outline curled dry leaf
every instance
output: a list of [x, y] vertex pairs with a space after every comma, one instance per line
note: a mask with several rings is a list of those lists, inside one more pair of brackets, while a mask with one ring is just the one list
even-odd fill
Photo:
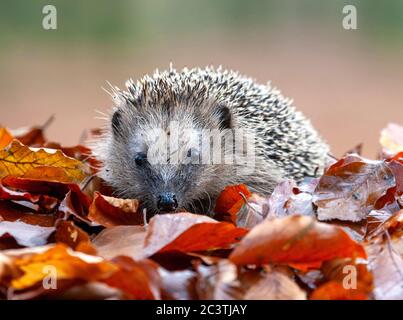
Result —
[[287, 179], [276, 186], [271, 195], [267, 201], [267, 205], [265, 215], [269, 218], [283, 217], [289, 215], [314, 215], [314, 209], [312, 203], [312, 196], [310, 188], [311, 185], [316, 185], [316, 181], [304, 182], [303, 188], [307, 190], [300, 190], [295, 181]]
[[323, 261], [329, 260], [340, 257], [365, 257], [365, 252], [362, 246], [351, 239], [341, 228], [323, 223], [317, 222], [314, 218], [303, 216], [289, 216], [289, 217], [267, 220], [258, 225], [248, 233], [230, 255], [229, 260], [238, 265], [259, 265], [273, 263], [287, 264], [299, 269], [303, 270], [320, 267]]
[[34, 178], [43, 177], [40, 179], [62, 182], [81, 182], [86, 176], [83, 164], [78, 160], [65, 156], [60, 150], [42, 149], [36, 149], [28, 147], [15, 140], [8, 146], [8, 147], [0, 151], [0, 177], [2, 178], [9, 175], [20, 177]]
[[209, 250], [227, 248], [239, 241], [239, 239], [247, 233], [247, 229], [237, 228], [232, 223], [222, 222], [218, 222], [206, 216], [197, 215], [189, 213], [179, 213], [175, 214], [167, 214], [154, 216], [149, 223], [145, 240], [144, 253], [145, 256], [151, 256], [156, 253], [160, 253], [172, 251], [189, 252], [205, 251]]
[[[239, 209], [237, 205], [230, 209], [230, 213], [236, 216], [236, 225], [239, 227], [251, 229], [252, 228], [263, 221], [265, 217], [263, 211], [267, 201], [266, 199], [256, 194], [251, 194], [241, 208]], [[236, 213], [235, 210], [239, 210]]]
[[102, 225], [106, 227], [110, 227], [120, 225], [141, 225], [144, 223], [143, 214], [139, 210], [139, 201], [134, 199], [120, 199], [101, 195], [98, 191], [94, 195], [94, 199], [89, 209], [88, 218], [92, 221]]
[[384, 161], [372, 161], [353, 155], [349, 155], [332, 165], [321, 178], [314, 194], [314, 203], [318, 206], [317, 213], [319, 220], [325, 220], [336, 219], [354, 221], [359, 221], [366, 218], [367, 214], [374, 209], [374, 206], [378, 199], [385, 195], [388, 189], [395, 187], [396, 183], [394, 174]]

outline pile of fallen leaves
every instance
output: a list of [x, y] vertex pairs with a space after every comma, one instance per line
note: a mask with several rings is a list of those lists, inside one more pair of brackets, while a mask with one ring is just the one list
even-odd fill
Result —
[[4, 128], [0, 130], [0, 299], [250, 299], [403, 299], [403, 158], [402, 127], [391, 125], [382, 132], [381, 141], [382, 151], [377, 160], [367, 160], [360, 156], [358, 148], [330, 164], [320, 178], [305, 180], [298, 185], [292, 180], [282, 181], [268, 198], [252, 193], [244, 185], [228, 186], [217, 200], [214, 218], [188, 213], [157, 215], [147, 222], [139, 208], [138, 200], [116, 199], [95, 175], [100, 166], [89, 148], [81, 145], [69, 148], [45, 140], [41, 127], [12, 132]]

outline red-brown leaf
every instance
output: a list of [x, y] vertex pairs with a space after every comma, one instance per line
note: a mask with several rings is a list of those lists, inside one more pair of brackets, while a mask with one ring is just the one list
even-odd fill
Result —
[[120, 225], [141, 225], [145, 222], [142, 214], [139, 210], [139, 204], [138, 200], [126, 199], [121, 199], [104, 196], [97, 192], [94, 194], [94, 199], [89, 209], [89, 213], [88, 218], [93, 221], [106, 227], [110, 227]]
[[247, 229], [237, 228], [232, 223], [222, 222], [218, 222], [208, 217], [189, 213], [179, 213], [173, 214], [158, 215], [152, 218], [148, 227], [145, 241], [144, 254], [150, 256], [158, 252], [159, 253], [171, 251], [192, 252], [203, 251], [215, 249], [226, 248], [239, 241], [239, 238], [243, 236], [247, 233]]
[[301, 269], [307, 269], [311, 267], [320, 267], [321, 262], [339, 257], [365, 257], [365, 252], [362, 246], [353, 241], [341, 228], [315, 221], [313, 218], [304, 216], [289, 216], [289, 217], [278, 219], [267, 220], [252, 229], [233, 251], [229, 258], [233, 262], [238, 265], [278, 263], [288, 264]]

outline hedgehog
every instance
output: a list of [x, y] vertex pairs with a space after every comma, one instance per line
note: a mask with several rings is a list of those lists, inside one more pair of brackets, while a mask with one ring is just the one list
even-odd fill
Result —
[[212, 67], [175, 70], [172, 66], [163, 72], [157, 70], [151, 75], [146, 75], [135, 82], [131, 79], [126, 82], [126, 90], [111, 86], [114, 106], [106, 122], [105, 134], [95, 143], [95, 153], [103, 164], [100, 174], [101, 178], [112, 187], [117, 197], [139, 199], [143, 208], [152, 215], [161, 213], [184, 211], [212, 215], [217, 197], [226, 186], [244, 184], [253, 192], [263, 195], [270, 195], [276, 185], [284, 179], [300, 181], [306, 177], [313, 177], [324, 168], [329, 148], [305, 116], [293, 106], [292, 100], [284, 97], [274, 86], [259, 84], [254, 80], [235, 71]]

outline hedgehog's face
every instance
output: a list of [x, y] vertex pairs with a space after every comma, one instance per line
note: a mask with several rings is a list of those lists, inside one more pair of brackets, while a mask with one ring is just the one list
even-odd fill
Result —
[[[148, 212], [157, 213], [180, 211], [188, 211], [207, 214], [213, 209], [214, 201], [218, 194], [229, 182], [224, 178], [232, 175], [225, 170], [231, 170], [220, 163], [215, 163], [211, 161], [217, 150], [211, 150], [210, 138], [205, 135], [208, 131], [213, 136], [222, 132], [222, 128], [218, 129], [217, 123], [201, 123], [188, 114], [172, 115], [168, 120], [166, 115], [157, 116], [151, 114], [129, 125], [124, 123], [128, 119], [118, 111], [114, 115], [112, 120], [113, 128], [113, 142], [110, 149], [108, 158], [105, 163], [106, 178], [121, 196], [139, 199]], [[210, 159], [205, 158], [208, 153]]]

